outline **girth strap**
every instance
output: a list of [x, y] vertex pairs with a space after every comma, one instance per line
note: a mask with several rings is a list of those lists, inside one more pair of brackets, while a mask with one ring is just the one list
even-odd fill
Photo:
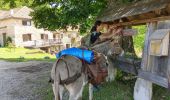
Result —
[[[67, 63], [67, 61], [65, 61], [63, 57], [59, 59], [62, 60], [66, 65], [67, 70], [68, 74], [68, 78], [64, 80], [61, 80], [60, 78], [60, 84], [66, 84], [67, 85], [74, 82], [75, 81], [81, 76], [81, 73], [77, 73], [74, 75], [70, 77], [69, 68], [67, 67], [69, 67]], [[83, 67], [83, 65], [81, 66]], [[80, 61], [81, 61], [81, 60], [80, 59]], [[83, 69], [84, 68], [82, 68], [82, 69]]]
[[64, 59], [62, 55], [62, 58], [59, 59], [62, 60], [66, 65], [68, 77], [70, 77], [69, 69], [67, 63]]
[[61, 80], [60, 84], [66, 84], [67, 85], [76, 81], [81, 75], [81, 73], [76, 73], [76, 74], [71, 77], [70, 77], [65, 80]]

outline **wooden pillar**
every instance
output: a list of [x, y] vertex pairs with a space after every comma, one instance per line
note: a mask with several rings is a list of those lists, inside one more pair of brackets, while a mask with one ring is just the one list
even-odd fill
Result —
[[[170, 43], [169, 43], [168, 58], [167, 58], [167, 65], [166, 66], [167, 66], [167, 79], [168, 79], [168, 87], [170, 89]], [[170, 20], [164, 21], [159, 23], [158, 27], [159, 29], [170, 29]], [[170, 41], [169, 41], [170, 42]]]
[[[149, 56], [149, 38], [150, 36], [156, 29], [157, 24], [155, 23], [148, 23], [147, 26], [147, 32], [145, 37], [145, 41], [143, 53], [141, 67], [142, 70], [147, 71], [152, 71], [152, 67], [151, 65], [152, 63], [150, 62], [154, 61], [153, 57], [151, 56]], [[134, 100], [151, 100], [152, 98], [152, 83], [149, 81], [139, 78], [138, 78], [135, 84], [134, 91]]]

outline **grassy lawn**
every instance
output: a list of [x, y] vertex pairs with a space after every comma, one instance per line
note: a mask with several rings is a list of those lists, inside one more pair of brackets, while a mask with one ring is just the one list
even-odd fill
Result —
[[[38, 49], [34, 49], [18, 48], [11, 48], [13, 49], [7, 48], [0, 48], [0, 58], [1, 60], [14, 61], [20, 62], [21, 61], [39, 60], [52, 61], [55, 61], [56, 60], [55, 55], [51, 55], [42, 51], [43, 50]], [[45, 59], [45, 57], [49, 57], [49, 59]]]
[[[135, 80], [131, 80], [121, 81], [117, 80], [115, 81], [102, 84], [100, 90], [96, 92], [94, 92], [94, 99], [92, 100], [133, 100], [133, 92], [134, 88]], [[153, 95], [152, 100], [170, 100], [170, 91], [162, 87], [154, 85], [153, 88]], [[46, 92], [47, 95], [45, 96], [43, 100], [52, 100], [53, 96], [53, 94], [51, 86], [49, 86], [48, 89], [44, 89], [40, 91]], [[83, 100], [88, 100], [89, 95], [88, 94], [88, 86], [86, 86], [83, 92]]]

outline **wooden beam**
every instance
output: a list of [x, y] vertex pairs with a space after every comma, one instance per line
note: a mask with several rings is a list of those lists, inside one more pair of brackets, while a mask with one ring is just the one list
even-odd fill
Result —
[[170, 88], [168, 86], [168, 82], [167, 78], [159, 76], [156, 74], [146, 71], [139, 70], [138, 73], [138, 77], [141, 78], [145, 79], [146, 80], [151, 81], [151, 82], [156, 84], [160, 86], [162, 86], [166, 88]]
[[113, 26], [123, 26], [134, 25], [147, 24], [145, 23], [155, 22], [159, 21], [170, 20], [170, 16], [163, 16], [165, 17], [160, 17], [148, 19], [140, 20], [133, 21], [127, 22], [113, 23]]
[[6, 26], [2, 27], [0, 27], [0, 29], [3, 29], [8, 27]]

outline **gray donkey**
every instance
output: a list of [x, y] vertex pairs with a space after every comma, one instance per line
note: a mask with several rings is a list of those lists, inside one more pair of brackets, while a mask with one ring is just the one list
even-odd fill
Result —
[[[88, 63], [84, 62], [77, 58], [72, 56], [66, 55], [67, 56], [63, 56], [54, 63], [51, 73], [51, 77], [54, 81], [52, 85], [54, 94], [55, 96], [55, 100], [62, 100], [63, 93], [64, 89], [67, 89], [69, 93], [69, 100], [81, 100], [82, 98], [82, 94], [84, 86], [90, 81], [89, 76], [86, 70]], [[95, 57], [95, 61], [98, 65], [99, 66], [104, 67], [102, 68], [106, 68], [108, 67], [107, 58], [103, 54], [97, 53], [97, 56]], [[89, 100], [92, 100], [93, 95], [92, 94], [92, 84], [89, 84]]]

